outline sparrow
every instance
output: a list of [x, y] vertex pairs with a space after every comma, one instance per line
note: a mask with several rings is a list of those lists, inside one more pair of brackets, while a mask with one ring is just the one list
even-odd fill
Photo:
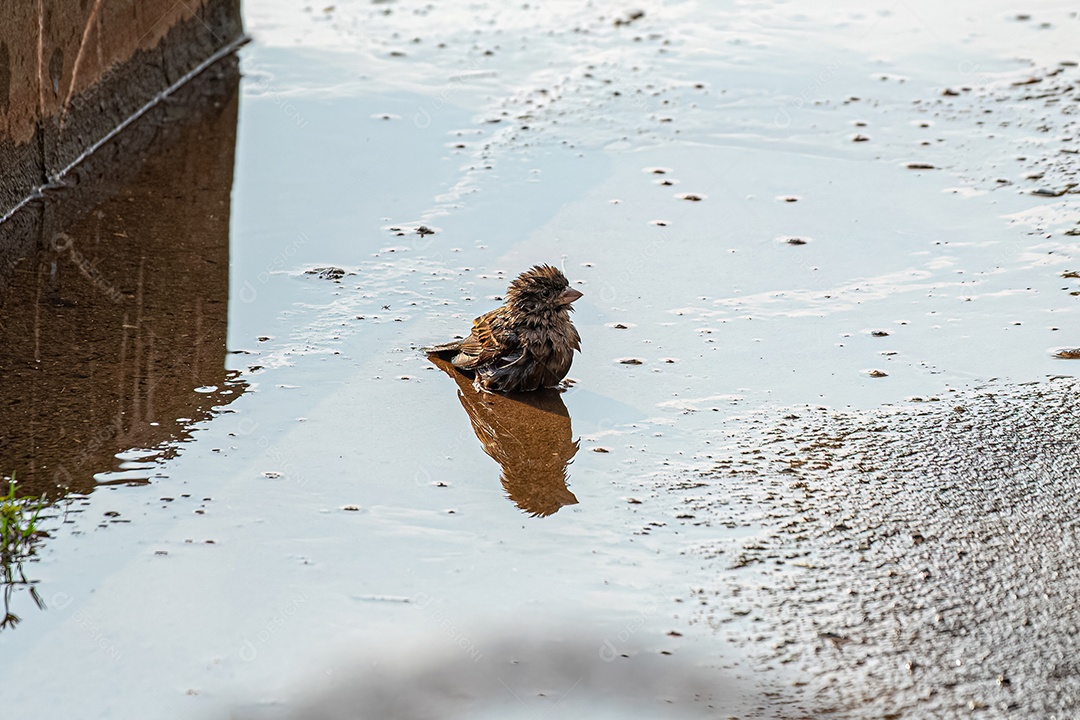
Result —
[[475, 319], [468, 338], [422, 349], [425, 353], [448, 357], [456, 368], [475, 373], [475, 381], [482, 389], [493, 392], [526, 392], [557, 385], [569, 371], [575, 350], [580, 351], [580, 337], [569, 316], [573, 304], [583, 293], [569, 287], [565, 274], [551, 265], [536, 265], [516, 278], [508, 288], [504, 305]]

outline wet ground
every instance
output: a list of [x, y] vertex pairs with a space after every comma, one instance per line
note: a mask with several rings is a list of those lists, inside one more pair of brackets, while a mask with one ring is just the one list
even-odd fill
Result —
[[[1064, 378], [1017, 387], [992, 385], [865, 413], [839, 412], [806, 406], [781, 417], [764, 415], [740, 420], [731, 456], [719, 459], [713, 471], [681, 490], [683, 523], [759, 530], [751, 541], [727, 538], [703, 545], [696, 553], [719, 562], [728, 570], [703, 585], [698, 619], [771, 665], [798, 667], [810, 705], [820, 715], [895, 717], [960, 717], [976, 711], [990, 717], [1067, 717], [1076, 712], [1080, 695], [1075, 592], [1079, 580], [1073, 560], [1077, 538], [1077, 382]], [[739, 618], [751, 620], [749, 633]]]
[[[97, 404], [104, 419], [143, 411], [144, 429], [125, 436], [113, 420], [65, 420], [58, 389], [20, 400], [24, 407], [57, 402], [29, 435], [20, 467], [68, 468], [71, 491], [28, 569], [45, 609], [20, 590], [10, 600], [22, 622], [0, 633], [6, 704], [19, 714], [91, 717], [342, 717], [341, 706], [401, 717], [428, 717], [480, 706], [492, 713], [626, 714], [600, 699], [620, 696], [644, 717], [670, 713], [725, 717], [1045, 717], [1077, 705], [1073, 541], [1075, 432], [1073, 361], [1054, 356], [1078, 346], [1077, 37], [1080, 21], [1070, 3], [880, 3], [855, 12], [839, 3], [470, 4], [465, 10], [402, 1], [301, 8], [269, 1], [249, 8], [239, 96], [161, 155], [177, 169], [229, 153], [228, 109], [238, 113], [230, 208], [228, 176], [199, 170], [168, 191], [165, 171], [129, 179], [24, 282], [45, 284], [53, 264], [105, 298], [98, 324], [120, 333], [67, 351], [120, 359], [99, 387], [131, 387]], [[498, 304], [511, 277], [536, 262], [558, 263], [585, 296], [575, 304], [583, 345], [567, 392], [525, 402], [484, 399], [417, 351], [465, 332], [472, 318]], [[138, 334], [143, 361], [128, 360], [125, 330], [149, 326], [112, 313], [137, 271], [86, 238], [119, 237], [132, 217], [165, 248], [193, 236], [208, 241], [154, 274], [181, 286], [133, 304], [167, 323]], [[228, 304], [224, 367], [180, 379], [199, 343], [165, 342], [173, 361], [150, 362], [159, 336], [205, 338]], [[25, 326], [83, 303], [26, 292]], [[29, 362], [39, 345], [8, 345], [5, 369]], [[228, 286], [201, 281], [194, 260], [229, 271]], [[228, 253], [212, 220], [228, 216]], [[177, 404], [154, 402], [158, 386]]]

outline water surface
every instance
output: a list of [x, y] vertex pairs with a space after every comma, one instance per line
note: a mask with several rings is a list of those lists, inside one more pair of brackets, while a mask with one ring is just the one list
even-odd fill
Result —
[[[100, 717], [226, 717], [233, 709], [257, 717], [294, 713], [304, 697], [377, 662], [395, 668], [383, 687], [410, 689], [422, 657], [452, 669], [502, 657], [504, 636], [563, 642], [587, 666], [623, 654], [657, 663], [656, 677], [713, 671], [725, 713], [741, 717], [801, 717], [810, 711], [803, 669], [776, 661], [750, 612], [723, 615], [734, 633], [718, 632], [696, 609], [711, 603], [738, 610], [738, 582], [713, 583], [730, 565], [701, 548], [769, 536], [768, 504], [718, 490], [738, 521], [692, 522], [711, 505], [692, 493], [696, 475], [733, 451], [742, 418], [808, 404], [858, 413], [994, 381], [1010, 385], [1073, 372], [1053, 350], [1078, 344], [1074, 290], [1076, 198], [1031, 195], [1065, 188], [1074, 174], [1074, 96], [1076, 12], [1068, 3], [881, 4], [854, 11], [841, 4], [648, 2], [633, 9], [612, 3], [476, 4], [454, 9], [404, 1], [308, 8], [268, 2], [250, 6], [231, 201], [226, 372], [245, 390], [212, 417], [177, 411], [187, 437], [135, 484], [97, 488], [55, 529], [33, 567], [47, 612], [23, 602], [21, 626], [0, 636], [15, 711], [29, 715], [46, 697], [58, 714]], [[559, 453], [565, 477], [535, 506], [478, 431], [466, 390], [416, 350], [465, 332], [472, 318], [497, 305], [511, 277], [538, 261], [560, 264], [583, 296], [574, 315], [584, 343], [548, 428], [566, 450], [566, 422], [576, 451]], [[520, 701], [535, 709], [598, 692], [555, 672], [527, 682]], [[629, 687], [624, 693], [646, 713], [659, 689]], [[126, 477], [105, 457], [91, 477], [104, 483]], [[866, 718], [858, 703], [838, 709]]]

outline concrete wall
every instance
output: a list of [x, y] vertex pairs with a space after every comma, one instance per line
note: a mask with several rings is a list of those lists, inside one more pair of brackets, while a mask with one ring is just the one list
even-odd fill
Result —
[[8, 0], [0, 12], [0, 218], [161, 92], [218, 51], [242, 37], [240, 0]]

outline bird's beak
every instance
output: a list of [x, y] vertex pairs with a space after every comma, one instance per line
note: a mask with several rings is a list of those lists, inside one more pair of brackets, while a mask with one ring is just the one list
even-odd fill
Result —
[[569, 287], [559, 295], [557, 299], [559, 305], [569, 305], [584, 295], [582, 293], [575, 289]]

